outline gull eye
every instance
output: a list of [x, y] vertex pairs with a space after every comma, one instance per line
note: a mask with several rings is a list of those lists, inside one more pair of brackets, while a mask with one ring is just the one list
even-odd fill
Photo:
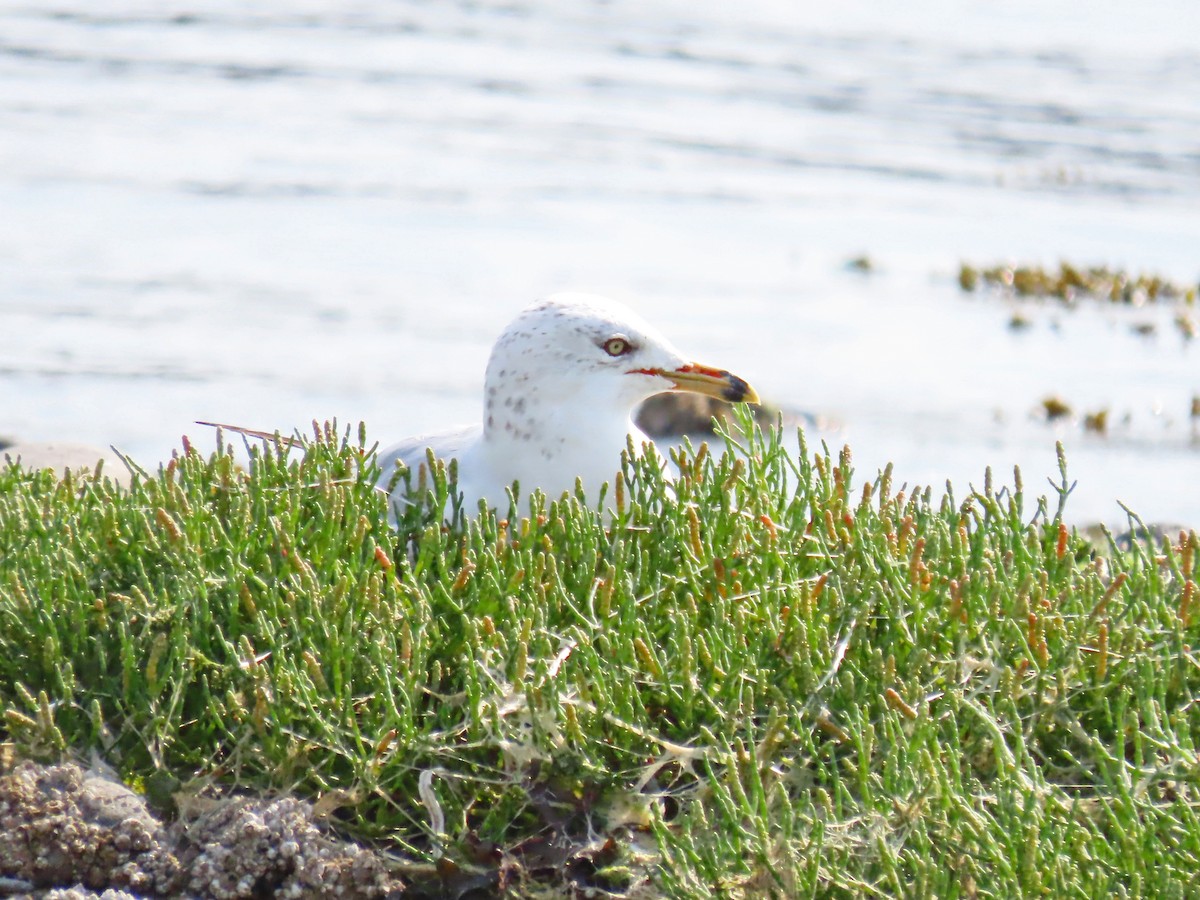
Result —
[[605, 341], [602, 346], [606, 353], [613, 357], [617, 357], [622, 356], [628, 353], [633, 349], [631, 344], [626, 338], [619, 336], [614, 336]]

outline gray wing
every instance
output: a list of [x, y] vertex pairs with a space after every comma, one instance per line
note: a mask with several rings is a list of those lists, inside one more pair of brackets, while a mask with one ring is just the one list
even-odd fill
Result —
[[432, 448], [436, 457], [443, 460], [460, 457], [461, 453], [479, 439], [482, 430], [480, 425], [472, 425], [439, 432], [433, 432], [414, 436], [379, 453], [377, 458], [381, 471], [378, 487], [386, 490], [399, 462], [413, 471], [421, 464], [426, 462], [428, 449]]

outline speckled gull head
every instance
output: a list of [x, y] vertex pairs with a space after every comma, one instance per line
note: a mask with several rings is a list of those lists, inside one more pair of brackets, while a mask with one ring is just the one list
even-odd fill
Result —
[[[491, 507], [505, 507], [507, 486], [518, 480], [523, 496], [540, 487], [551, 500], [574, 490], [576, 479], [581, 478], [588, 498], [597, 498], [601, 484], [612, 481], [620, 466], [620, 454], [631, 434], [636, 448], [650, 439], [636, 427], [631, 417], [638, 404], [656, 394], [673, 391], [693, 392], [732, 401], [759, 402], [756, 393], [746, 382], [731, 373], [688, 361], [664, 336], [627, 307], [601, 296], [578, 293], [556, 294], [523, 310], [496, 340], [485, 374], [483, 425], [415, 437], [380, 455], [383, 486], [391, 479], [397, 461], [414, 468], [423, 462], [429, 447], [439, 459], [458, 459], [458, 484], [465, 512], [473, 512], [482, 498]], [[393, 504], [407, 504], [402, 480], [390, 498]]]

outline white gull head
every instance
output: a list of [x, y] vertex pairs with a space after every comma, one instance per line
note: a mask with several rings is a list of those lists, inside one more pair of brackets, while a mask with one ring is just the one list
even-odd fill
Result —
[[[539, 488], [552, 500], [573, 489], [580, 478], [588, 498], [596, 498], [601, 484], [612, 481], [620, 466], [620, 454], [631, 435], [637, 448], [650, 439], [636, 427], [631, 417], [638, 404], [657, 393], [685, 390], [734, 401], [758, 402], [756, 394], [743, 380], [725, 371], [690, 362], [664, 336], [627, 307], [601, 296], [563, 292], [524, 309], [506, 328], [493, 347], [485, 375], [483, 420], [481, 426], [415, 437], [380, 455], [383, 486], [391, 479], [397, 461], [413, 469], [425, 461], [427, 447], [441, 460], [458, 459], [458, 488], [463, 496], [463, 509], [471, 514], [482, 499], [491, 507], [506, 506], [505, 488], [518, 480], [523, 496]], [[402, 480], [390, 499], [393, 504], [406, 503]]]

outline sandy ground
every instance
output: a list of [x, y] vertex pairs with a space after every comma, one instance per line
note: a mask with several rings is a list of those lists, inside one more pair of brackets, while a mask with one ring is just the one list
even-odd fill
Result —
[[53, 469], [61, 475], [68, 471], [85, 472], [100, 472], [124, 487], [130, 484], [130, 471], [115, 451], [82, 443], [58, 441], [53, 442], [21, 441], [0, 438], [0, 464], [15, 462], [30, 470]]

